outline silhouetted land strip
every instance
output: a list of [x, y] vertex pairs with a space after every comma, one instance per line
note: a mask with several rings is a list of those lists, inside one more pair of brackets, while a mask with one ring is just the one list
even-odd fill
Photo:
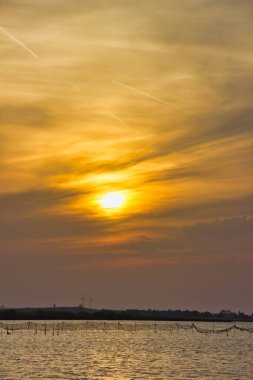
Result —
[[143, 310], [132, 309], [124, 310], [96, 309], [89, 309], [81, 307], [56, 307], [52, 308], [18, 308], [8, 309], [6, 308], [0, 309], [0, 320], [129, 320], [152, 321], [191, 321], [224, 322], [237, 321], [248, 322], [253, 321], [253, 314], [249, 315], [240, 312], [236, 313], [228, 310], [224, 310], [218, 313], [203, 312], [187, 310]]

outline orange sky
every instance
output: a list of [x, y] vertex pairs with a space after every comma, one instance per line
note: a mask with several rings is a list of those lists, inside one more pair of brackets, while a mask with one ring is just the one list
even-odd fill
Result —
[[[252, 151], [253, 25], [253, 5], [251, 0], [236, 1], [232, 0], [141, 0], [137, 2], [132, 0], [72, 0], [2, 0], [0, 4], [0, 69], [1, 88], [0, 95], [0, 303], [12, 306], [62, 304], [78, 304], [83, 291], [95, 298], [97, 307], [138, 307], [219, 309], [224, 308], [252, 311], [251, 289], [252, 285]], [[104, 208], [100, 200], [113, 191], [125, 197], [121, 207], [113, 209]]]

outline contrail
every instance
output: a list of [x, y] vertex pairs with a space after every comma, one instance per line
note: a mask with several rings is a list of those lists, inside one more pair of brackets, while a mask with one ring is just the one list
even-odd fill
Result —
[[132, 91], [133, 91], [148, 98], [152, 99], [156, 101], [169, 106], [172, 107], [176, 108], [176, 109], [181, 111], [182, 109], [179, 107], [175, 105], [160, 98], [153, 96], [148, 93], [142, 91], [135, 88], [114, 80], [112, 80], [113, 83], [120, 86]]
[[113, 113], [109, 112], [108, 113], [108, 114], [122, 125], [127, 128], [128, 128], [128, 125], [118, 116]]
[[5, 28], [1, 27], [0, 26], [0, 30], [10, 39], [25, 50], [31, 55], [35, 58], [38, 58], [38, 56], [27, 46], [20, 40], [18, 39], [6, 30]]

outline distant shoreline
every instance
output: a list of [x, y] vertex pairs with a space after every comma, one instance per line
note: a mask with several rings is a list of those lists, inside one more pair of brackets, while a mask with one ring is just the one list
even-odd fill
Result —
[[211, 322], [253, 322], [253, 314], [249, 315], [240, 312], [236, 313], [226, 310], [216, 313], [204, 312], [185, 310], [143, 310], [133, 309], [123, 310], [101, 309], [90, 309], [82, 307], [53, 307], [51, 308], [4, 308], [0, 309], [0, 320], [114, 320], [165, 321], [188, 321]]

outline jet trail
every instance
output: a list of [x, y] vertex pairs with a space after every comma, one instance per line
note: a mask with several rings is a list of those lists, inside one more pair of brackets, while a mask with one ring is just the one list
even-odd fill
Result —
[[181, 111], [182, 109], [179, 107], [175, 105], [160, 98], [153, 96], [150, 94], [137, 89], [133, 87], [131, 87], [123, 83], [113, 80], [112, 79], [112, 83], [137, 93], [146, 97], [154, 100], [161, 103], [169, 106], [172, 107], [176, 108], [176, 109]]
[[128, 128], [128, 125], [118, 116], [113, 113], [109, 112], [108, 113], [108, 114], [122, 125], [127, 128]]
[[38, 56], [27, 46], [20, 40], [18, 39], [6, 30], [5, 28], [1, 27], [0, 26], [0, 31], [1, 31], [11, 40], [28, 52], [31, 55], [35, 58], [38, 58]]

